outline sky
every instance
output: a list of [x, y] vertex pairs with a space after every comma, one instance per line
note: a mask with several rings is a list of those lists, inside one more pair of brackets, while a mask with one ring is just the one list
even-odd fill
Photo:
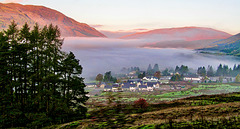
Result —
[[68, 16], [80, 22], [86, 23], [94, 27], [99, 30], [120, 31], [138, 29], [156, 29], [163, 28], [182, 27], [189, 26], [208, 27], [220, 30], [227, 32], [231, 34], [235, 34], [239, 33], [240, 29], [240, 0], [0, 0], [0, 2], [12, 2], [24, 4], [39, 5], [45, 6], [59, 11]]

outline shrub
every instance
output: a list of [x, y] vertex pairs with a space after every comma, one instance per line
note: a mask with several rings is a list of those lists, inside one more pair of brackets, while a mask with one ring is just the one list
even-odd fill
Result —
[[136, 108], [145, 109], [148, 107], [148, 104], [146, 100], [142, 98], [139, 99], [135, 101], [134, 100], [134, 105]]

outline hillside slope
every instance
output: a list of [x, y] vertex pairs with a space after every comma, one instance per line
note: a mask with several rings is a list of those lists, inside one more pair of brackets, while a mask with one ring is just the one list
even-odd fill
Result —
[[218, 39], [206, 39], [208, 40], [203, 40], [187, 41], [182, 40], [172, 41], [165, 41], [153, 43], [148, 43], [141, 46], [141, 47], [148, 48], [179, 48], [194, 49], [198, 49], [203, 48], [208, 46], [213, 42], [217, 40]]
[[178, 28], [174, 28], [158, 29], [152, 30], [145, 32], [140, 32], [128, 35], [122, 37], [120, 38], [127, 39], [147, 39], [145, 38], [151, 39], [155, 39], [158, 41], [170, 41], [175, 40], [194, 41], [198, 40], [215, 39], [224, 39], [230, 37], [231, 35], [225, 32], [209, 28], [197, 27], [182, 27]]
[[56, 25], [58, 25], [61, 31], [62, 36], [65, 37], [106, 37], [105, 35], [99, 32], [95, 29], [84, 23], [80, 23], [71, 18], [68, 17], [61, 13], [57, 11], [43, 6], [25, 5], [24, 5], [13, 3], [6, 4], [0, 3], [0, 29], [6, 29], [10, 23], [10, 21], [14, 20], [21, 26], [26, 22], [31, 26], [32, 26], [37, 22], [41, 27], [47, 24], [53, 23], [51, 24]]
[[240, 117], [239, 113], [240, 109], [240, 93], [231, 93], [227, 94], [211, 95], [206, 95], [191, 97], [186, 98], [169, 102], [164, 102], [156, 104], [149, 104], [149, 108], [139, 112], [135, 112], [140, 110], [133, 107], [135, 106], [125, 105], [121, 105], [121, 113], [117, 112], [117, 106], [113, 107], [106, 107], [96, 111], [90, 112], [91, 115], [86, 119], [60, 125], [56, 125], [48, 128], [57, 128], [61, 129], [66, 128], [85, 128], [83, 129], [91, 128], [95, 129], [100, 128], [129, 128], [134, 129], [157, 128], [179, 128], [183, 129], [188, 128], [240, 128]]
[[220, 40], [217, 41], [212, 43], [211, 45], [212, 47], [205, 48], [201, 49], [198, 49], [204, 52], [208, 51], [209, 52], [213, 51], [219, 53], [217, 52], [222, 52], [228, 55], [240, 56], [240, 33], [238, 34], [237, 34], [226, 39]]
[[212, 43], [212, 45], [223, 45], [230, 44], [236, 42], [240, 40], [240, 33], [237, 34], [232, 36], [226, 39], [219, 40], [215, 42]]

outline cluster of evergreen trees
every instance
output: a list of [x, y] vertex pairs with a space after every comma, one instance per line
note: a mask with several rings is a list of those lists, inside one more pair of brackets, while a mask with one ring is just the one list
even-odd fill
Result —
[[176, 66], [175, 71], [175, 73], [180, 73], [178, 74], [184, 75], [188, 73], [189, 71], [188, 66], [182, 65], [179, 67], [180, 66]]
[[117, 82], [117, 78], [112, 76], [111, 71], [106, 72], [103, 76], [102, 74], [98, 74], [95, 79], [95, 80], [99, 82], [99, 86], [102, 81], [110, 83], [109, 82], [117, 83], [115, 82]]
[[130, 72], [136, 71], [140, 71], [140, 68], [138, 67], [130, 67], [132, 68], [128, 68], [127, 71]]
[[0, 110], [0, 128], [26, 126], [35, 128], [44, 126], [50, 123], [61, 123], [84, 117], [87, 109], [85, 108], [84, 104], [88, 98], [84, 89], [85, 85], [82, 78], [80, 76], [82, 69], [81, 65], [79, 65], [79, 60], [77, 60], [72, 52], [68, 54], [60, 50], [62, 45], [63, 41], [60, 37], [59, 27], [51, 25], [40, 28], [37, 23], [31, 30], [27, 23], [20, 29], [17, 28], [17, 24], [13, 21], [7, 30], [0, 33]]
[[103, 81], [106, 82], [112, 82], [116, 83], [117, 82], [117, 78], [112, 76], [111, 71], [107, 72], [104, 74], [104, 76]]
[[212, 66], [208, 66], [207, 70], [203, 65], [203, 67], [199, 67], [197, 71], [198, 74], [202, 76], [210, 76], [208, 77], [217, 76], [229, 76], [236, 77], [240, 72], [240, 65], [234, 65], [234, 67], [233, 68], [229, 68], [228, 65], [224, 65], [220, 64], [217, 69], [218, 70], [214, 71]]
[[146, 71], [148, 76], [153, 76], [156, 72], [160, 71], [159, 68], [158, 64], [155, 64], [153, 68], [152, 67], [150, 63], [147, 69], [147, 71]]

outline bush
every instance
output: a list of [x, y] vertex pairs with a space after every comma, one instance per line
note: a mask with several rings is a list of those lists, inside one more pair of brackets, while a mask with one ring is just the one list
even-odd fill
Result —
[[142, 110], [147, 108], [148, 106], [148, 104], [146, 100], [142, 98], [139, 99], [135, 101], [134, 102], [134, 106], [137, 108]]

